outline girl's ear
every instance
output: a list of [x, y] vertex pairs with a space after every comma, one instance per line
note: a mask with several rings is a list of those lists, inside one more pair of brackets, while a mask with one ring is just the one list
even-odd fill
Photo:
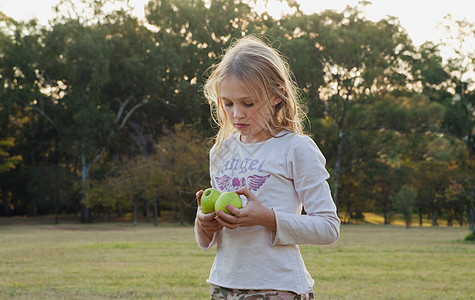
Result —
[[[276, 95], [273, 101], [274, 106], [275, 106], [283, 101], [283, 99], [278, 95]], [[283, 86], [278, 86], [278, 89], [282, 95], [286, 95], [285, 90]]]

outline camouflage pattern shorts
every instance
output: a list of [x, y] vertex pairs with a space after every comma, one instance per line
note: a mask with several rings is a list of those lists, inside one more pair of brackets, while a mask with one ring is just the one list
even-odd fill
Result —
[[315, 300], [313, 292], [309, 292], [305, 294], [300, 295], [289, 291], [265, 290], [254, 290], [232, 289], [225, 288], [213, 285], [211, 285], [211, 300], [255, 300], [259, 299], [268, 300], [284, 300], [282, 299], [291, 300]]

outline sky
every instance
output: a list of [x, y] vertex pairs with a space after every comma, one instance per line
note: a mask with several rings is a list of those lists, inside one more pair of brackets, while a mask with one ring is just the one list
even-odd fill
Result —
[[[461, 20], [465, 19], [475, 25], [475, 0], [400, 0], [396, 1], [392, 0], [369, 0], [372, 4], [365, 7], [364, 12], [367, 19], [376, 21], [389, 15], [396, 17], [400, 20], [401, 25], [406, 29], [414, 44], [418, 46], [427, 41], [439, 42], [444, 39], [445, 35], [444, 29], [438, 25], [448, 13], [455, 20]], [[59, 0], [0, 0], [0, 11], [17, 20], [27, 20], [35, 17], [39, 19], [42, 24], [46, 24], [54, 15], [52, 8]], [[348, 5], [355, 6], [359, 0], [297, 0], [301, 6], [301, 10], [305, 13], [309, 13], [320, 12], [327, 9], [333, 9], [341, 12]], [[273, 17], [277, 17], [283, 10], [284, 5], [277, 0], [269, 0], [266, 9], [264, 6], [264, 0], [259, 0], [256, 9], [261, 11], [267, 9]], [[132, 5], [136, 7], [134, 13], [140, 17], [144, 15], [143, 9], [144, 5], [149, 0], [129, 0]]]

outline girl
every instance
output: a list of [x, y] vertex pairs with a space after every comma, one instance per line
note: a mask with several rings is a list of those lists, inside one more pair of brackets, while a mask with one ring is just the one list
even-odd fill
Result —
[[[335, 242], [339, 237], [340, 223], [327, 181], [329, 175], [325, 168], [325, 159], [313, 140], [303, 134], [302, 116], [297, 99], [297, 89], [288, 66], [282, 56], [274, 49], [255, 37], [245, 37], [232, 44], [224, 55], [221, 62], [214, 68], [204, 87], [204, 92], [211, 105], [215, 118], [220, 127], [210, 154], [211, 186], [221, 192], [236, 191], [246, 203], [242, 209], [225, 206], [233, 215], [221, 211], [204, 214], [199, 205], [195, 222], [195, 234], [198, 245], [205, 250], [217, 244], [216, 256], [207, 282], [211, 285], [211, 299], [255, 299], [263, 297], [273, 299], [313, 299], [313, 281], [305, 266], [297, 244], [310, 244], [327, 245]], [[203, 191], [199, 190], [196, 195], [199, 204]], [[301, 215], [302, 205], [307, 215]]]

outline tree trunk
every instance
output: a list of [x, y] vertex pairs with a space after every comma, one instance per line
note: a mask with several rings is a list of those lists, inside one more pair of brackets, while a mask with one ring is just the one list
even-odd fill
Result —
[[122, 217], [122, 206], [119, 204], [117, 207], [117, 216], [118, 218]]
[[473, 234], [475, 234], [475, 209], [473, 208], [471, 208], [470, 211], [470, 229]]
[[345, 214], [346, 225], [347, 224], [351, 223], [350, 222], [351, 216], [351, 206], [349, 203]]
[[[91, 218], [89, 209], [88, 209], [87, 205], [84, 204], [82, 200], [80, 206], [80, 222], [83, 223], [90, 223]], [[85, 195], [83, 192], [82, 198], [83, 200], [85, 199]]]
[[133, 225], [136, 226], [137, 226], [137, 217], [138, 203], [137, 199], [134, 200], [133, 217]]
[[154, 212], [154, 226], [158, 226], [158, 195], [156, 195], [153, 202]]
[[60, 189], [59, 182], [60, 182], [58, 171], [60, 170], [56, 170], [54, 175], [56, 183], [55, 182], [54, 189], [55, 189], [54, 196], [54, 204], [55, 220], [55, 224], [58, 225], [59, 224], [59, 220], [60, 200]]
[[55, 200], [54, 210], [55, 212], [55, 224], [58, 225], [59, 223], [59, 206], [58, 202], [57, 204], [58, 200]]
[[174, 200], [173, 211], [173, 222], [178, 222], [178, 207], [177, 200]]
[[146, 219], [147, 224], [150, 220], [149, 219], [149, 203], [147, 199], [146, 198], [142, 198], [143, 208], [143, 214]]
[[435, 208], [433, 208], [432, 217], [432, 226], [438, 226], [437, 219], [437, 209]]
[[31, 201], [32, 209], [32, 214], [33, 216], [37, 216], [38, 214], [38, 205], [36, 197], [34, 199], [33, 197]]
[[80, 213], [81, 211], [80, 219], [81, 223], [89, 223], [91, 218], [90, 219], [90, 214], [89, 210], [87, 206], [84, 202], [87, 196], [86, 191], [86, 185], [89, 178], [89, 173], [90, 169], [86, 161], [86, 154], [83, 152], [81, 155], [81, 161], [82, 167], [81, 171], [82, 185], [82, 197], [80, 207], [81, 205]]
[[7, 199], [5, 203], [2, 203], [4, 208], [4, 214], [7, 218], [8, 217], [10, 216], [10, 208], [8, 202], [9, 200]]
[[471, 186], [470, 191], [470, 228], [471, 232], [475, 235], [475, 190], [474, 177], [472, 174], [470, 177]]
[[423, 225], [423, 218], [422, 209], [420, 208], [418, 209], [419, 213], [419, 226], [422, 227]]
[[161, 217], [161, 209], [159, 197], [157, 195], [157, 217]]
[[333, 183], [334, 181], [332, 197], [335, 204], [338, 208], [338, 190], [339, 178], [341, 174], [341, 168], [342, 146], [342, 140], [343, 134], [341, 129], [339, 127], [338, 132], [337, 149], [335, 161], [334, 166], [334, 171], [335, 173], [333, 177]]
[[180, 220], [180, 224], [182, 225], [184, 224], [185, 214], [185, 209], [186, 207], [182, 202], [181, 207]]
[[385, 201], [383, 207], [384, 223], [384, 225], [388, 225], [390, 224], [390, 220], [388, 204], [387, 201]]
[[453, 225], [453, 215], [451, 214], [449, 214], [447, 221], [447, 225], [448, 227], [452, 227]]
[[[54, 186], [55, 190], [54, 199], [55, 223], [57, 225], [59, 224], [60, 202], [62, 184], [61, 183], [62, 181], [60, 177], [61, 177], [62, 173], [62, 169], [58, 167], [59, 168], [55, 168], [54, 177], [55, 182]], [[55, 142], [54, 159], [56, 163], [57, 166], [59, 166], [59, 160], [60, 162], [59, 153], [59, 139], [58, 135], [55, 135]]]

